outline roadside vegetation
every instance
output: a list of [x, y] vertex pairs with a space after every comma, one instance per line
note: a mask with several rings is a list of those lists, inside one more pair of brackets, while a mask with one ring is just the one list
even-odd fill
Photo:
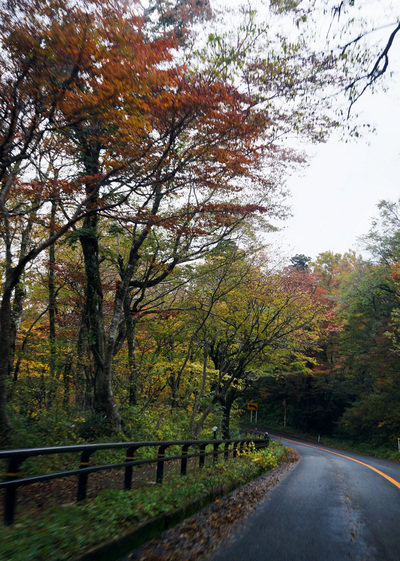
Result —
[[[317, 443], [323, 446], [328, 446], [342, 450], [366, 455], [382, 459], [386, 459], [391, 461], [400, 462], [400, 453], [398, 446], [397, 439], [385, 446], [381, 445], [377, 446], [369, 441], [364, 441], [360, 439], [343, 438], [321, 434], [311, 433], [302, 431], [290, 426], [283, 427], [283, 425], [277, 424], [271, 424], [266, 421], [260, 421], [259, 426], [267, 427], [272, 432], [275, 430], [290, 435], [294, 435]], [[244, 421], [247, 425], [249, 421]]]
[[0, 558], [9, 561], [60, 561], [77, 559], [91, 549], [110, 541], [116, 540], [115, 551], [118, 551], [118, 539], [132, 532], [141, 524], [163, 514], [186, 508], [194, 502], [199, 500], [199, 507], [220, 498], [223, 494], [252, 480], [278, 465], [287, 456], [287, 451], [281, 445], [271, 442], [269, 448], [262, 451], [243, 453], [239, 459], [224, 461], [221, 458], [215, 466], [209, 465], [190, 473], [185, 477], [175, 476], [166, 478], [162, 485], [149, 485], [130, 491], [104, 490], [97, 496], [78, 505], [70, 503], [34, 512], [20, 513], [14, 526], [0, 528]]
[[321, 437], [321, 444], [342, 449], [345, 450], [371, 456], [378, 458], [385, 459], [397, 462], [400, 462], [400, 453], [397, 447], [397, 441], [393, 442], [393, 446], [390, 448], [387, 446], [382, 446], [376, 447], [369, 443], [365, 443], [360, 441], [346, 440], [329, 437]]

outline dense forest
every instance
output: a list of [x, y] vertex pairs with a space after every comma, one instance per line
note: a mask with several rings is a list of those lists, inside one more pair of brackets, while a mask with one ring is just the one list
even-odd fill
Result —
[[[0, 188], [1, 299], [0, 316], [0, 430], [5, 446], [55, 444], [104, 437], [136, 439], [200, 434], [216, 423], [227, 438], [231, 419], [241, 416], [247, 398], [257, 396], [266, 419], [278, 423], [285, 400], [291, 426], [300, 430], [368, 437], [384, 442], [400, 432], [397, 395], [400, 342], [399, 284], [400, 210], [397, 202], [381, 201], [377, 218], [364, 240], [369, 259], [354, 254], [321, 253], [314, 261], [304, 255], [293, 256], [290, 264], [280, 265], [268, 245], [268, 234], [286, 214], [285, 178], [305, 162], [304, 154], [293, 147], [293, 135], [301, 142], [319, 142], [341, 124], [332, 104], [333, 87], [346, 92], [353, 104], [363, 83], [372, 83], [384, 70], [378, 65], [373, 73], [364, 71], [377, 54], [367, 51], [358, 59], [358, 40], [334, 53], [315, 50], [302, 37], [292, 42], [278, 30], [274, 35], [252, 10], [240, 11], [240, 22], [224, 34], [208, 2], [149, 2], [147, 8], [116, 1], [14, 0], [1, 2], [0, 31]], [[297, 3], [270, 2], [270, 16], [282, 24], [289, 15], [297, 30], [308, 19]]]
[[369, 259], [364, 259], [352, 252], [342, 255], [329, 252], [320, 253], [314, 263], [303, 256], [295, 256], [296, 267], [305, 267], [304, 274], [314, 278], [316, 289], [323, 297], [328, 310], [320, 326], [320, 332], [315, 346], [309, 348], [310, 360], [300, 368], [293, 363], [279, 373], [278, 369], [259, 380], [253, 393], [265, 407], [262, 416], [273, 424], [282, 425], [284, 414], [283, 404], [286, 405], [287, 424], [307, 433], [339, 436], [380, 446], [390, 445], [394, 451], [400, 431], [399, 385], [399, 298], [400, 202], [380, 201], [378, 216], [363, 239], [364, 250], [368, 250]]

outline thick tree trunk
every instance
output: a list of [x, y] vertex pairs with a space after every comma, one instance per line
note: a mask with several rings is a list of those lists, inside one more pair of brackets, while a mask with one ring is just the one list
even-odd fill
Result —
[[75, 386], [75, 403], [78, 409], [83, 410], [93, 407], [93, 389], [94, 385], [93, 376], [91, 370], [91, 366], [90, 351], [88, 345], [87, 328], [85, 319], [82, 316], [82, 321], [78, 336], [77, 355], [76, 377]]
[[18, 332], [22, 317], [24, 300], [25, 300], [25, 291], [21, 285], [17, 283], [14, 293], [14, 298], [11, 315], [10, 336], [10, 346], [9, 369], [9, 376], [15, 383], [18, 377], [19, 363], [16, 368], [14, 367], [15, 363], [16, 339], [17, 339]]
[[11, 423], [7, 413], [7, 384], [9, 372], [9, 366], [11, 343], [11, 337], [10, 333], [11, 327], [11, 290], [7, 288], [7, 278], [0, 308], [0, 355], [1, 359], [0, 364], [0, 442], [3, 446], [9, 441], [11, 430]]
[[[10, 378], [12, 378], [14, 383], [17, 381], [19, 366], [19, 361], [15, 369], [14, 365], [17, 336], [22, 317], [24, 303], [26, 294], [24, 289], [20, 282], [15, 285], [11, 316], [11, 339], [10, 346], [9, 369]], [[20, 249], [19, 254], [19, 258], [22, 259], [26, 254], [31, 237], [33, 222], [29, 222], [27, 226], [22, 232]]]
[[[49, 334], [50, 356], [49, 372], [51, 378], [54, 378], [56, 373], [56, 329], [55, 324], [56, 302], [55, 277], [54, 273], [55, 257], [55, 246], [53, 243], [49, 248], [49, 273], [48, 282], [49, 304], [48, 308], [49, 316]], [[54, 224], [56, 213], [56, 207], [54, 202], [52, 202], [51, 219]], [[52, 235], [54, 233], [52, 228], [51, 233]]]
[[221, 434], [223, 439], [230, 439], [230, 417], [232, 406], [237, 396], [236, 388], [231, 388], [227, 393], [220, 401], [222, 408], [222, 421]]
[[111, 386], [111, 364], [106, 358], [106, 339], [103, 315], [103, 297], [100, 273], [98, 238], [98, 219], [95, 213], [84, 220], [83, 233], [80, 237], [84, 258], [87, 283], [84, 316], [88, 341], [94, 368], [94, 410], [106, 417], [111, 429], [117, 432], [121, 430], [121, 419]]
[[[55, 256], [55, 248], [53, 243], [49, 249], [49, 266], [48, 289], [48, 304], [49, 326], [49, 346], [50, 350], [49, 369], [49, 388], [47, 400], [48, 409], [52, 407], [57, 390], [56, 369], [56, 334], [55, 319], [56, 297], [54, 272]], [[54, 211], [52, 207], [52, 218], [54, 221], [53, 213]]]

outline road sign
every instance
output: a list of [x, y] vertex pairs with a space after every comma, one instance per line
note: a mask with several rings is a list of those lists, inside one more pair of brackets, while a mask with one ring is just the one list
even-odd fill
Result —
[[247, 405], [247, 409], [253, 411], [257, 411], [258, 409], [258, 403], [252, 402], [248, 402]]

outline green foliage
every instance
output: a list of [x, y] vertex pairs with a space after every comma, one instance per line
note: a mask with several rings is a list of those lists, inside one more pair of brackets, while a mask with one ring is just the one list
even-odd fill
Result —
[[274, 9], [279, 13], [281, 13], [290, 12], [291, 10], [295, 10], [300, 3], [300, 0], [270, 0], [271, 5], [273, 9]]
[[81, 228], [76, 228], [68, 233], [65, 237], [65, 241], [72, 247], [76, 249], [77, 245], [82, 237], [90, 239], [96, 239], [98, 235], [96, 231], [93, 227], [79, 227]]
[[339, 423], [339, 429], [347, 436], [354, 440], [358, 440], [378, 446], [387, 446], [391, 442], [396, 442], [400, 434], [400, 383], [398, 372], [391, 372], [389, 370], [384, 377], [377, 379], [371, 391], [363, 395], [350, 407], [345, 412]]
[[290, 259], [291, 263], [291, 266], [299, 270], [304, 270], [308, 269], [308, 265], [311, 260], [311, 257], [307, 257], [306, 255], [302, 254], [297, 254]]
[[75, 419], [73, 424], [73, 428], [76, 429], [79, 438], [85, 441], [97, 441], [107, 434], [108, 430], [108, 426], [106, 417], [103, 414], [94, 412], [88, 412], [87, 416], [81, 416]]
[[320, 254], [310, 266], [321, 295], [330, 304], [319, 342], [320, 347], [315, 350], [305, 369], [294, 370], [296, 362], [292, 356], [284, 371], [272, 362], [269, 369], [270, 375], [257, 383], [260, 419], [269, 427], [283, 428], [283, 401], [287, 404], [287, 423], [294, 431], [340, 438], [356, 443], [388, 450], [400, 433], [399, 345], [400, 273], [399, 254], [400, 203], [382, 201], [379, 205], [379, 217], [373, 221], [371, 230], [365, 238], [366, 245], [374, 257], [374, 261], [366, 261], [351, 251], [344, 255], [327, 252]]
[[385, 263], [386, 265], [400, 261], [400, 198], [397, 202], [382, 200], [378, 203], [379, 216], [373, 219], [371, 228], [368, 234], [363, 238], [366, 249], [370, 252], [377, 262]]
[[84, 441], [80, 431], [81, 424], [85, 422], [85, 418], [78, 412], [74, 414], [68, 413], [63, 410], [55, 411], [49, 411], [43, 410], [38, 412], [34, 411], [29, 415], [24, 415], [20, 412], [12, 411], [12, 416], [14, 428], [10, 448], [26, 448], [65, 445], [82, 443]]
[[138, 406], [132, 406], [130, 407], [121, 409], [124, 417], [125, 431], [126, 439], [134, 441], [165, 440], [181, 440], [190, 438], [190, 434], [188, 424], [188, 419], [186, 411], [181, 409], [167, 407], [159, 408], [155, 407], [143, 409]]
[[280, 446], [273, 442], [271, 442], [269, 448], [255, 452], [252, 456], [251, 461], [260, 467], [261, 469], [266, 471], [274, 468], [278, 466], [283, 459], [286, 452], [285, 452], [284, 448]]
[[324, 437], [321, 442], [326, 445], [357, 453], [364, 454], [378, 458], [387, 459], [393, 461], [400, 462], [400, 455], [398, 448], [397, 438], [390, 441], [386, 441], [385, 445], [379, 445], [366, 442], [361, 438], [350, 438], [346, 439], [337, 437], [338, 438]]

